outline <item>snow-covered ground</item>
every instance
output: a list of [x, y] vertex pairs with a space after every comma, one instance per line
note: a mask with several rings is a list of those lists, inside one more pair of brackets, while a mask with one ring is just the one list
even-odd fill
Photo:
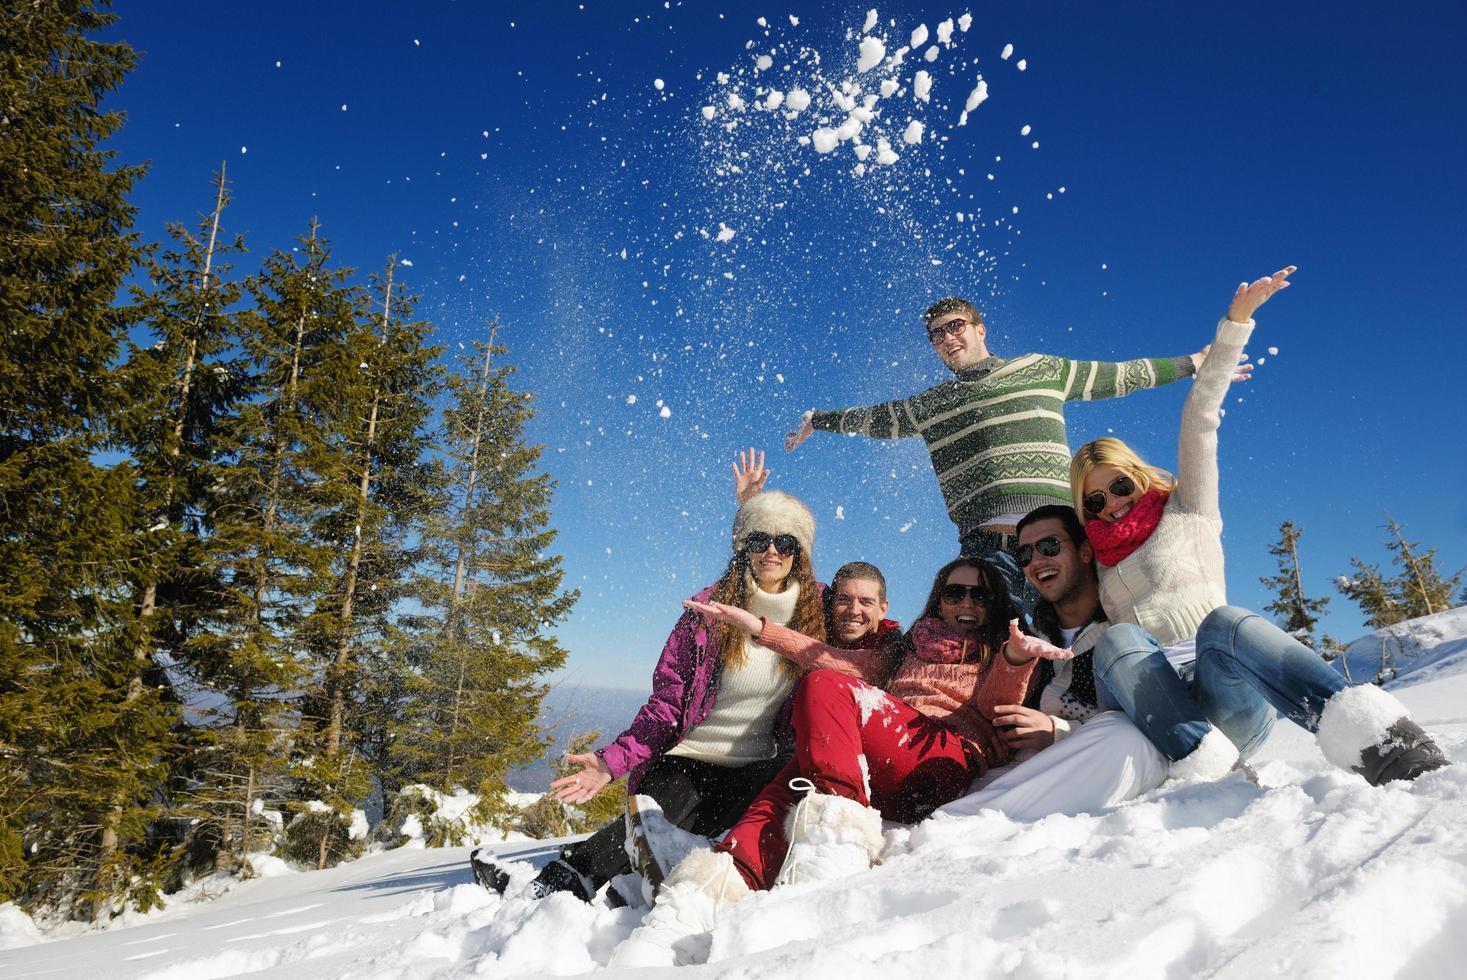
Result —
[[[1211, 784], [1169, 785], [1108, 813], [1018, 824], [996, 813], [933, 820], [891, 833], [883, 865], [845, 882], [760, 893], [730, 910], [715, 931], [711, 960], [687, 975], [725, 978], [839, 974], [846, 980], [915, 976], [1124, 977], [1457, 977], [1467, 956], [1467, 609], [1416, 622], [1424, 656], [1391, 686], [1457, 764], [1411, 784], [1376, 789], [1325, 764], [1309, 735], [1281, 721], [1257, 758], [1258, 787], [1236, 775]], [[397, 977], [565, 975], [598, 969], [643, 913], [587, 906], [563, 895], [540, 902], [491, 896], [470, 881], [466, 849], [403, 849], [374, 854], [325, 872], [294, 873], [242, 883], [210, 903], [177, 903], [132, 925], [0, 952], [0, 977], [174, 978], [189, 980], [250, 974], [281, 977]], [[554, 842], [498, 844], [500, 853], [537, 865], [553, 854]]]

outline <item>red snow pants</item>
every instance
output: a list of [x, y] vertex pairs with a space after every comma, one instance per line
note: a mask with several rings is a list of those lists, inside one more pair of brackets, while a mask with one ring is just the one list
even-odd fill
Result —
[[796, 737], [795, 755], [780, 774], [761, 792], [716, 848], [728, 853], [751, 889], [769, 889], [780, 871], [789, 847], [785, 829], [785, 816], [802, 795], [787, 786], [791, 779], [802, 776], [814, 783], [817, 792], [843, 796], [876, 808], [885, 819], [913, 823], [966, 792], [977, 770], [956, 734], [902, 701], [845, 674], [821, 668], [803, 678], [794, 696], [793, 721]]

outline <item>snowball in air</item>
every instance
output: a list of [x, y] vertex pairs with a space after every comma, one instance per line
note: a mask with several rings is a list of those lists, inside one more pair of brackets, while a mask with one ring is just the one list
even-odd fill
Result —
[[653, 82], [654, 88], [660, 91], [664, 89], [665, 83], [663, 79], [659, 78], [655, 78]]
[[879, 64], [885, 56], [885, 45], [880, 39], [868, 36], [862, 39], [859, 48], [860, 52], [857, 65], [857, 73], [864, 73]]
[[1006, 43], [1003, 49], [1000, 56], [1002, 60], [1007, 60], [1012, 56], [1014, 49], [1013, 43]]
[[930, 100], [930, 93], [932, 82], [931, 74], [924, 70], [919, 70], [915, 75], [913, 81], [913, 93], [915, 98], [925, 102]]
[[816, 152], [823, 154], [827, 154], [834, 151], [839, 141], [836, 129], [823, 127], [814, 131], [811, 138]]
[[914, 145], [921, 142], [925, 126], [920, 120], [911, 119], [903, 133], [903, 139], [906, 143]]

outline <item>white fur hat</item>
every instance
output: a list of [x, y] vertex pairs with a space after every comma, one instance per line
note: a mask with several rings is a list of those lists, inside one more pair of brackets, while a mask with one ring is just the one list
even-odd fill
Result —
[[736, 552], [741, 549], [744, 538], [750, 533], [762, 531], [771, 535], [792, 534], [798, 541], [808, 561], [812, 553], [815, 534], [815, 521], [812, 513], [800, 500], [784, 492], [776, 490], [761, 492], [738, 509], [732, 528], [732, 544]]

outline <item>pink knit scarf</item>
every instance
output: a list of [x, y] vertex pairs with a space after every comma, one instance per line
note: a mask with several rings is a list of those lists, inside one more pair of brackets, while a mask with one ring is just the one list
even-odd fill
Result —
[[1145, 543], [1159, 524], [1170, 493], [1162, 490], [1152, 490], [1139, 497], [1130, 510], [1120, 520], [1113, 523], [1097, 518], [1086, 521], [1085, 529], [1098, 561], [1108, 567], [1114, 567]]

